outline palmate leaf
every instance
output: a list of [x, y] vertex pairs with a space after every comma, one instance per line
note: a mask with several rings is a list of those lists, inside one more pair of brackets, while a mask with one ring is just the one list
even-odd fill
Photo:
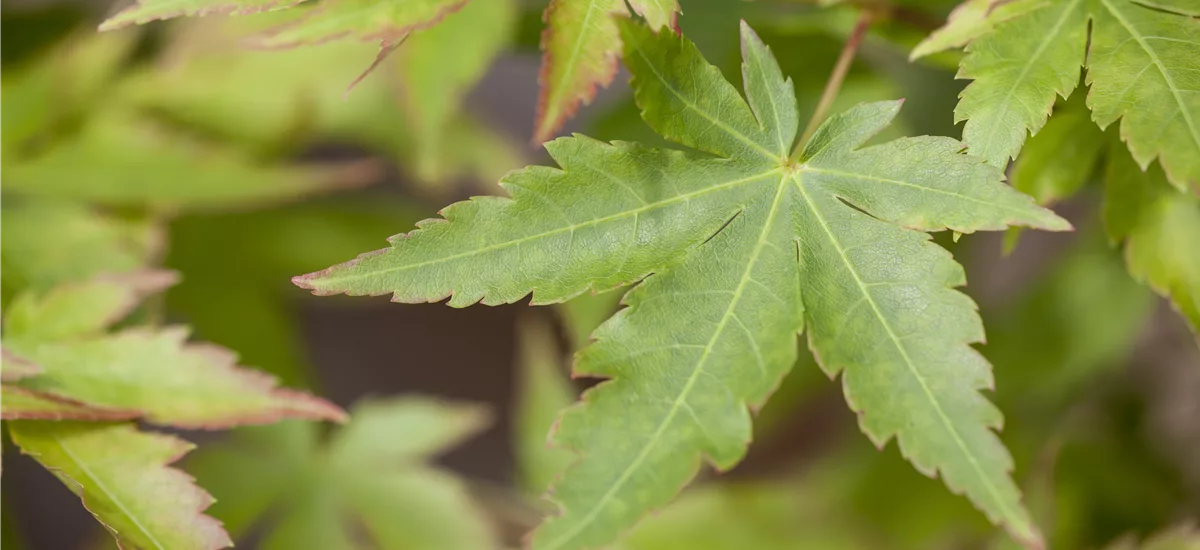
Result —
[[796, 359], [796, 335], [807, 323], [810, 347], [830, 375], [844, 371], [845, 393], [869, 438], [881, 445], [895, 435], [905, 455], [924, 473], [940, 472], [950, 489], [965, 494], [992, 519], [1032, 545], [1039, 537], [1010, 478], [1011, 460], [994, 432], [1001, 415], [977, 391], [992, 385], [989, 366], [968, 344], [983, 339], [973, 302], [949, 288], [963, 284], [963, 269], [921, 231], [949, 229], [965, 233], [1019, 225], [1064, 231], [1069, 224], [1001, 183], [1001, 171], [961, 152], [962, 144], [949, 138], [907, 138], [865, 148], [861, 145], [891, 122], [901, 102], [864, 104], [825, 122], [795, 160], [789, 157], [799, 124], [792, 88], [762, 41], [743, 25], [745, 101], [687, 39], [627, 22], [620, 23], [626, 59], [644, 120], [665, 138], [698, 151], [660, 151], [629, 143], [603, 144], [578, 135], [546, 144], [561, 170], [532, 166], [501, 181], [513, 198], [480, 197], [445, 208], [444, 219], [422, 222], [417, 231], [392, 239], [393, 246], [294, 281], [318, 294], [393, 295], [396, 302], [430, 302], [450, 297], [449, 306], [510, 303], [529, 295], [537, 305], [645, 279], [623, 299], [627, 307], [595, 331], [597, 341], [579, 354], [575, 375], [611, 378], [585, 394], [582, 404], [563, 413], [555, 440], [583, 455], [551, 491], [563, 512], [540, 527], [531, 538], [535, 549], [595, 548], [607, 544], [649, 510], [662, 507], [694, 476], [702, 457], [724, 470], [741, 460], [751, 434], [749, 407], [760, 407]]
[[216, 428], [240, 424], [272, 422], [284, 418], [341, 420], [345, 415], [335, 406], [311, 395], [276, 388], [274, 378], [235, 366], [235, 355], [214, 345], [186, 343], [187, 330], [180, 327], [162, 329], [132, 328], [107, 335], [103, 329], [127, 315], [147, 294], [159, 291], [175, 281], [172, 273], [142, 272], [124, 276], [101, 277], [82, 283], [62, 285], [43, 295], [27, 294], [17, 296], [6, 313], [4, 330], [5, 350], [37, 366], [37, 372], [14, 382], [19, 388], [35, 394], [112, 411], [134, 411], [156, 424], [198, 428]]
[[[320, 443], [318, 430], [308, 424], [288, 423], [240, 431], [228, 444], [207, 446], [187, 466], [219, 498], [211, 513], [225, 521], [231, 533], [238, 538], [257, 526], [265, 550], [377, 548], [381, 550], [490, 550], [498, 546], [490, 526], [473, 505], [461, 480], [427, 464], [430, 458], [478, 432], [487, 418], [478, 407], [446, 404], [418, 397], [368, 402], [355, 407], [350, 424], [332, 435], [328, 445]], [[366, 546], [353, 541], [365, 538], [374, 544]]]
[[[551, 139], [580, 106], [588, 104], [594, 99], [597, 89], [610, 85], [617, 71], [617, 61], [621, 51], [620, 34], [615, 16], [627, 14], [625, 0], [551, 0], [543, 16], [546, 26], [541, 36], [542, 66], [539, 78], [541, 89], [539, 97], [533, 140], [539, 143]], [[652, 28], [675, 27], [678, 8], [677, 0], [632, 0], [630, 4], [636, 12], [644, 17]]]
[[116, 538], [119, 546], [126, 550], [156, 549], [207, 550], [229, 547], [232, 543], [219, 522], [201, 513], [212, 501], [212, 497], [192, 483], [192, 479], [182, 472], [166, 466], [190, 450], [193, 445], [172, 436], [139, 432], [135, 426], [128, 424], [32, 421], [9, 421], [8, 426], [12, 439], [22, 450], [47, 468], [83, 500], [85, 506]]
[[[1171, 182], [1181, 188], [1200, 181], [1200, 92], [1200, 74], [1191, 67], [1200, 51], [1200, 19], [1155, 9], [1131, 0], [1048, 0], [1039, 7], [998, 23], [969, 43], [958, 77], [975, 80], [964, 91], [956, 111], [957, 121], [967, 120], [963, 137], [972, 152], [1001, 167], [1017, 154], [1030, 132], [1036, 133], [1046, 121], [1057, 94], [1065, 97], [1077, 86], [1080, 68], [1086, 65], [1090, 91], [1087, 101], [1093, 120], [1103, 128], [1121, 120], [1121, 136], [1143, 170], [1159, 157]], [[913, 54], [918, 55], [953, 46], [955, 41], [942, 41]]]

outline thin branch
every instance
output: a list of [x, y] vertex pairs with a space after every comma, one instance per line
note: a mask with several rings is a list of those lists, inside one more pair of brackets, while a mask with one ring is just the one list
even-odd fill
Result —
[[839, 92], [854, 58], [865, 37], [867, 31], [877, 15], [871, 10], [864, 10], [861, 14], [836, 63], [816, 108], [802, 136], [792, 153], [791, 158], [796, 158], [828, 114]]

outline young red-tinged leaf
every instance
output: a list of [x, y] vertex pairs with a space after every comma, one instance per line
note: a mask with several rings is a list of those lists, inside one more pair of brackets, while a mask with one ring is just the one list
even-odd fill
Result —
[[1200, 240], [1200, 198], [1193, 194], [1181, 192], [1171, 187], [1161, 167], [1156, 164], [1143, 172], [1119, 143], [1109, 149], [1106, 175], [1106, 192], [1104, 215], [1110, 238], [1123, 243], [1127, 267], [1134, 278], [1148, 285], [1157, 293], [1170, 299], [1173, 306], [1186, 319], [1194, 333], [1200, 336], [1200, 256], [1197, 245]]
[[0, 418], [7, 420], [71, 420], [104, 421], [127, 420], [141, 416], [141, 411], [114, 409], [94, 406], [9, 384], [0, 384]]
[[82, 422], [12, 421], [8, 426], [11, 437], [18, 447], [48, 469], [83, 500], [85, 506], [112, 533], [123, 550], [213, 550], [230, 546], [232, 542], [218, 521], [201, 513], [212, 503], [212, 497], [194, 484], [190, 476], [167, 466], [192, 449], [192, 444], [168, 435], [140, 432], [132, 424], [86, 423]]
[[270, 48], [284, 48], [307, 44], [317, 44], [336, 39], [351, 37], [364, 41], [380, 41], [382, 51], [400, 41], [411, 32], [430, 27], [440, 22], [446, 16], [462, 8], [470, 0], [324, 0], [296, 20], [267, 31], [251, 42], [256, 46]]
[[859, 105], [826, 121], [792, 158], [799, 120], [793, 88], [762, 41], [743, 24], [745, 99], [687, 39], [623, 20], [618, 25], [642, 118], [660, 135], [690, 150], [658, 150], [623, 142], [603, 144], [578, 135], [546, 144], [561, 170], [537, 166], [510, 173], [503, 182], [513, 198], [481, 197], [446, 208], [444, 216], [392, 241], [392, 247], [294, 280], [319, 294], [391, 295], [399, 302], [449, 301], [451, 307], [515, 302], [532, 293], [533, 304], [556, 303], [585, 292], [641, 280], [623, 299], [627, 306], [594, 332], [595, 342], [578, 355], [574, 375], [609, 379], [585, 393], [581, 403], [563, 412], [553, 441], [582, 455], [550, 492], [562, 513], [546, 521], [530, 537], [539, 550], [592, 549], [608, 545], [646, 514], [667, 504], [706, 461], [725, 471], [741, 461], [752, 433], [750, 409], [761, 406], [796, 360], [798, 331], [809, 330], [809, 346], [830, 376], [842, 373], [847, 399], [869, 438], [880, 446], [894, 437], [905, 455], [922, 473], [941, 476], [951, 491], [964, 494], [993, 521], [1031, 547], [1041, 543], [1010, 474], [1012, 459], [994, 431], [1001, 424], [1000, 412], [979, 393], [992, 385], [990, 366], [970, 345], [984, 338], [974, 303], [953, 288], [965, 283], [962, 268], [924, 232], [946, 230], [968, 233], [1017, 225], [1062, 231], [1071, 225], [1004, 184], [1002, 171], [963, 153], [963, 144], [950, 138], [914, 137], [865, 147], [898, 113], [899, 101]]
[[200, 479], [221, 501], [211, 510], [215, 516], [228, 520], [235, 537], [246, 533], [251, 525], [258, 524], [265, 550], [291, 550], [297, 548], [352, 548], [352, 540], [368, 540], [377, 548], [472, 550], [493, 550], [500, 547], [492, 528], [471, 500], [463, 482], [427, 463], [429, 459], [480, 430], [487, 417], [480, 407], [455, 405], [424, 398], [402, 398], [367, 402], [355, 408], [350, 424], [333, 434], [328, 445], [319, 445], [317, 432], [310, 425], [291, 423], [243, 431], [229, 444], [205, 447], [191, 464]]
[[191, 428], [214, 429], [244, 424], [267, 423], [286, 418], [297, 418], [342, 421], [345, 415], [339, 408], [321, 399], [299, 392], [275, 388], [275, 379], [265, 374], [236, 366], [236, 357], [232, 352], [213, 345], [187, 343], [188, 329], [181, 327], [169, 327], [161, 330], [138, 328], [100, 337], [56, 342], [9, 340], [9, 344], [43, 368], [42, 374], [20, 381], [23, 387], [99, 406], [143, 411], [147, 420], [157, 424]]
[[294, 6], [304, 0], [134, 0], [134, 3], [103, 22], [98, 29], [102, 31], [111, 30], [134, 24], [145, 24], [153, 21], [185, 16], [230, 15], [244, 15]]
[[572, 117], [579, 107], [590, 103], [595, 96], [598, 87], [605, 87], [610, 84], [616, 72], [621, 46], [615, 16], [627, 13], [624, 0], [551, 0], [543, 16], [546, 25], [541, 38], [541, 48], [544, 53], [539, 78], [540, 90], [533, 140], [537, 144], [551, 139], [566, 120]]
[[118, 276], [101, 276], [87, 282], [61, 285], [39, 297], [30, 292], [15, 298], [4, 320], [6, 350], [37, 366], [40, 371], [19, 381], [20, 387], [103, 408], [142, 411], [150, 422], [187, 427], [215, 428], [238, 424], [271, 422], [284, 418], [341, 420], [345, 413], [326, 401], [299, 392], [277, 389], [273, 377], [237, 367], [235, 354], [213, 345], [186, 343], [188, 331], [182, 327], [129, 329], [115, 334], [102, 333], [107, 326], [125, 316], [146, 294], [159, 291], [175, 281], [174, 273], [162, 271], [144, 271]]

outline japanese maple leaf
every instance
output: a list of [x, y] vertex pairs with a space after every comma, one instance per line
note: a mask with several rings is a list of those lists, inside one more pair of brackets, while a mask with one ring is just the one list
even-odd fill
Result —
[[695, 474], [702, 458], [724, 471], [739, 463], [751, 435], [751, 410], [762, 404], [796, 360], [796, 336], [806, 329], [809, 346], [829, 376], [842, 372], [846, 397], [867, 436], [880, 445], [895, 436], [905, 456], [923, 473], [939, 472], [951, 490], [965, 494], [993, 520], [1034, 546], [1040, 539], [1009, 476], [1012, 460], [993, 430], [1001, 424], [1000, 412], [978, 392], [993, 385], [989, 365], [969, 344], [984, 338], [972, 300], [951, 288], [965, 283], [963, 269], [924, 232], [948, 229], [964, 233], [1018, 225], [1065, 231], [1069, 224], [1002, 183], [1000, 170], [964, 153], [961, 142], [943, 137], [907, 138], [869, 147], [863, 144], [896, 117], [901, 101], [864, 104], [831, 118], [791, 155], [799, 123], [793, 88], [756, 34], [742, 25], [744, 99], [686, 38], [621, 21], [621, 37], [643, 119], [659, 133], [687, 150], [658, 150], [634, 143], [604, 143], [577, 135], [545, 145], [561, 169], [534, 167], [511, 173], [501, 182], [512, 198], [480, 197], [453, 205], [386, 248], [323, 271], [295, 278], [297, 284], [318, 294], [393, 295], [393, 301], [414, 303], [446, 300], [453, 307], [517, 302], [531, 293], [534, 305], [559, 302], [584, 293], [642, 281], [623, 298], [627, 306], [599, 328], [576, 361], [575, 375], [608, 378], [561, 416], [555, 440], [581, 454], [551, 491], [563, 511], [533, 532], [532, 546], [539, 549], [594, 548], [606, 545], [647, 511], [665, 505]]
[[1131, 0], [1015, 0], [1011, 6], [992, 9], [980, 24], [950, 23], [954, 40], [934, 37], [913, 54], [922, 55], [964, 43], [968, 54], [960, 65], [959, 77], [974, 80], [962, 93], [955, 119], [966, 122], [963, 137], [972, 152], [1001, 167], [1016, 155], [1030, 133], [1037, 133], [1046, 122], [1057, 95], [1068, 96], [1079, 83], [1081, 67], [1086, 67], [1086, 81], [1091, 87], [1086, 101], [1094, 120], [1102, 129], [1120, 120], [1120, 135], [1143, 171], [1158, 157], [1170, 181], [1181, 189], [1200, 182], [1200, 92], [1200, 73], [1194, 67], [1200, 52], [1200, 20], [1179, 1], [1146, 2]]

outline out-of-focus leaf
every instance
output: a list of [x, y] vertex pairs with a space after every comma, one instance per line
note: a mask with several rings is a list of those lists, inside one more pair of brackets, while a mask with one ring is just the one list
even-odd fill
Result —
[[200, 19], [184, 21], [167, 30], [169, 41], [155, 64], [140, 69], [122, 81], [118, 91], [121, 99], [133, 105], [161, 112], [170, 118], [215, 135], [261, 149], [271, 150], [302, 145], [318, 136], [345, 139], [389, 150], [398, 135], [407, 131], [395, 121], [401, 114], [387, 78], [368, 79], [356, 87], [351, 101], [344, 98], [345, 86], [361, 69], [360, 61], [370, 55], [371, 45], [342, 41], [294, 50], [274, 51], [249, 50], [238, 44], [238, 38], [277, 21], [276, 13], [224, 20]]
[[8, 164], [26, 154], [27, 147], [35, 150], [53, 140], [53, 133], [106, 99], [106, 90], [123, 61], [127, 58], [136, 44], [137, 33], [128, 32], [99, 35], [89, 31], [71, 37], [28, 65], [5, 73], [3, 80], [4, 93], [0, 123], [3, 136], [0, 140]]
[[[1153, 309], [1154, 301], [1151, 295], [1128, 277], [1119, 259], [1104, 243], [1098, 227], [1092, 227], [1080, 236], [1080, 243], [1053, 266], [1045, 277], [1035, 283], [1010, 311], [988, 316], [989, 344], [984, 351], [996, 366], [997, 377], [1005, 381], [998, 389], [998, 398], [1005, 410], [1012, 410], [1015, 416], [1026, 416], [1031, 420], [1044, 419], [1048, 410], [1058, 411], [1073, 393], [1101, 372], [1110, 372], [1130, 357], [1140, 329]], [[1051, 428], [1043, 422], [1040, 428]]]
[[155, 273], [119, 278], [103, 278], [84, 284], [61, 287], [41, 296], [18, 296], [5, 319], [5, 349], [35, 363], [41, 371], [16, 382], [20, 387], [98, 407], [141, 412], [150, 422], [185, 427], [215, 428], [238, 424], [273, 422], [284, 417], [341, 420], [344, 415], [337, 407], [310, 395], [276, 388], [272, 377], [235, 367], [236, 355], [214, 345], [186, 344], [187, 330], [181, 327], [163, 329], [135, 328], [111, 334], [100, 334], [103, 328], [124, 316], [146, 292], [162, 288], [172, 280]]
[[1178, 526], [1153, 535], [1139, 544], [1134, 536], [1124, 537], [1108, 546], [1106, 550], [1200, 550], [1200, 532], [1193, 523], [1185, 523]]
[[820, 480], [806, 480], [800, 483], [786, 481], [745, 485], [716, 485], [690, 490], [670, 506], [641, 524], [618, 548], [625, 550], [863, 550], [884, 547], [874, 543], [844, 507], [836, 505], [842, 495], [820, 489]]
[[254, 41], [256, 45], [272, 48], [290, 47], [305, 44], [316, 44], [345, 37], [352, 37], [365, 41], [378, 41], [386, 46], [395, 44], [410, 32], [433, 26], [450, 14], [462, 8], [470, 0], [325, 0], [310, 8], [296, 20], [266, 32]]
[[1134, 278], [1147, 284], [1159, 294], [1167, 297], [1188, 322], [1194, 333], [1200, 334], [1200, 254], [1196, 245], [1200, 240], [1200, 196], [1172, 188], [1160, 166], [1154, 165], [1147, 171], [1142, 171], [1124, 148], [1114, 144], [1109, 151], [1106, 178], [1105, 218], [1110, 236], [1115, 240], [1123, 241], [1127, 267]]
[[5, 191], [30, 196], [66, 198], [116, 205], [153, 205], [163, 207], [207, 207], [254, 204], [295, 198], [305, 194], [367, 183], [378, 177], [380, 167], [372, 162], [355, 162], [331, 165], [293, 166], [258, 162], [235, 150], [192, 138], [123, 114], [109, 112], [90, 121], [80, 133], [59, 143], [46, 153], [19, 163], [9, 163], [5, 168]]
[[1106, 143], [1104, 135], [1091, 120], [1084, 104], [1082, 92], [1073, 95], [1071, 101], [1061, 106], [1042, 129], [1028, 140], [1013, 166], [1010, 179], [1013, 187], [1035, 197], [1040, 204], [1050, 204], [1074, 195], [1088, 180], [1093, 173]]
[[41, 373], [42, 369], [34, 363], [25, 358], [15, 354], [6, 349], [0, 348], [0, 382], [11, 382]]
[[3, 265], [3, 284], [6, 299], [22, 289], [47, 290], [61, 283], [86, 279], [101, 273], [115, 274], [128, 273], [147, 265], [156, 254], [161, 244], [161, 237], [157, 227], [146, 221], [128, 220], [100, 212], [82, 204], [40, 200], [27, 200], [6, 196], [0, 215], [4, 243], [0, 250], [0, 259]]
[[[404, 398], [363, 403], [354, 410], [351, 423], [333, 435], [327, 446], [318, 446], [314, 432], [306, 426], [275, 426], [244, 432], [228, 444], [205, 447], [191, 464], [200, 481], [211, 488], [221, 502], [238, 500], [230, 505], [219, 504], [212, 513], [219, 518], [228, 518], [235, 537], [244, 534], [256, 523], [264, 534], [264, 549], [277, 550], [355, 548], [353, 533], [361, 533], [381, 550], [493, 550], [497, 545], [490, 525], [475, 508], [460, 481], [426, 464], [428, 458], [458, 443], [481, 428], [485, 418], [479, 408], [450, 405], [422, 398]], [[248, 463], [281, 465], [263, 479], [250, 479], [258, 470], [241, 466]]]
[[624, 292], [619, 290], [597, 293], [586, 293], [565, 302], [558, 306], [558, 310], [567, 330], [574, 351], [581, 350], [589, 343], [592, 332], [598, 327], [616, 311]]
[[550, 446], [549, 435], [559, 411], [573, 402], [578, 393], [567, 378], [562, 354], [558, 350], [550, 329], [532, 316], [523, 320], [518, 329], [520, 378], [514, 427], [516, 455], [521, 484], [528, 495], [537, 496], [546, 491], [552, 482], [575, 458], [571, 451]]
[[31, 421], [8, 422], [11, 438], [21, 449], [48, 469], [82, 499], [89, 511], [112, 532], [122, 546], [132, 549], [212, 550], [233, 545], [219, 522], [201, 513], [212, 503], [212, 497], [194, 484], [186, 474], [166, 466], [190, 450], [193, 445], [171, 436], [139, 432], [134, 426], [127, 424]]
[[94, 406], [52, 395], [7, 384], [0, 384], [0, 418], [7, 420], [75, 420], [100, 421], [127, 420], [141, 416], [141, 411], [114, 409]]
[[436, 27], [417, 33], [408, 40], [399, 53], [399, 77], [403, 86], [404, 104], [411, 131], [417, 136], [414, 153], [414, 171], [421, 179], [436, 180], [446, 170], [436, 163], [446, 155], [442, 149], [471, 148], [472, 144], [448, 140], [464, 96], [480, 79], [495, 57], [503, 51], [511, 38], [518, 8], [513, 0], [485, 0], [469, 3], [457, 12], [449, 15]]
[[[219, 498], [208, 512], [220, 519], [233, 537], [237, 538], [249, 532], [268, 512], [275, 504], [288, 496], [297, 482], [307, 479], [315, 481], [316, 477], [310, 475], [315, 467], [313, 453], [317, 446], [320, 433], [319, 426], [304, 421], [284, 421], [272, 425], [243, 427], [233, 431], [225, 442], [203, 446], [184, 463], [185, 469], [197, 476], [201, 485]], [[319, 522], [328, 522], [330, 518], [321, 518]]]
[[242, 15], [265, 11], [290, 7], [304, 0], [134, 0], [133, 5], [124, 9], [100, 24], [99, 30], [107, 31], [135, 24], [145, 24], [152, 21], [168, 19], [183, 16], [200, 16], [221, 14]]

